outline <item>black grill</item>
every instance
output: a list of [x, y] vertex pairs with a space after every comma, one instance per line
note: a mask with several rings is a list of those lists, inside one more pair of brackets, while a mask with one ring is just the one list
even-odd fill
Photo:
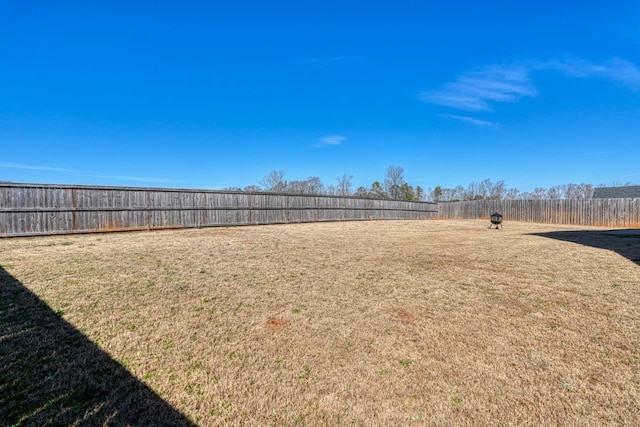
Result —
[[492, 228], [495, 224], [496, 229], [498, 229], [502, 227], [502, 220], [503, 216], [499, 213], [495, 212], [496, 213], [491, 214], [490, 218], [491, 224], [489, 228]]

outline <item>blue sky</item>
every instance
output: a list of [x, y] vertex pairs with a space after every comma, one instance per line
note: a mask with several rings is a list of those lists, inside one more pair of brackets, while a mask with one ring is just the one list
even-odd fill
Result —
[[488, 179], [506, 181], [507, 186], [523, 191], [569, 183], [611, 184], [640, 181], [640, 4], [636, 1], [595, 2], [551, 1], [522, 2], [334, 1], [62, 1], [0, 0], [0, 181], [219, 189], [257, 184], [270, 170], [284, 170], [289, 180], [318, 176], [327, 185], [344, 173], [354, 176], [354, 187], [382, 180], [388, 165], [401, 166], [410, 185], [454, 187]]

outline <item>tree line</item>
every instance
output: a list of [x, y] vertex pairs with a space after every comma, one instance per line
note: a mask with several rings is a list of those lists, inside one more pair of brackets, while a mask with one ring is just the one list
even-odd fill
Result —
[[232, 187], [225, 190], [245, 191], [250, 192], [260, 191], [297, 194], [320, 194], [394, 200], [415, 201], [424, 201], [426, 197], [424, 190], [419, 186], [414, 187], [405, 181], [403, 167], [393, 166], [388, 167], [382, 181], [374, 181], [370, 187], [361, 186], [353, 190], [353, 175], [344, 174], [336, 178], [335, 184], [325, 185], [320, 178], [312, 176], [302, 180], [286, 180], [284, 170], [273, 170], [263, 177], [257, 185], [249, 185], [243, 189]]
[[486, 200], [515, 200], [570, 199], [588, 199], [592, 198], [594, 186], [586, 183], [557, 185], [549, 188], [545, 188], [539, 187], [530, 192], [521, 192], [516, 188], [508, 188], [505, 181], [501, 180], [494, 182], [489, 179], [483, 181], [470, 183], [466, 188], [460, 185], [452, 188], [444, 188], [440, 186], [436, 186], [429, 194], [429, 199], [435, 201]]
[[[543, 200], [566, 199], [591, 199], [595, 188], [592, 184], [584, 183], [572, 183], [553, 186], [548, 188], [538, 187], [529, 192], [521, 192], [516, 188], [507, 188], [505, 181], [501, 180], [494, 182], [489, 179], [483, 181], [470, 183], [466, 188], [460, 185], [452, 188], [445, 188], [437, 186], [429, 191], [428, 200], [433, 201], [456, 201], [479, 200]], [[623, 186], [638, 185], [631, 182], [622, 183], [614, 181], [613, 186]], [[600, 184], [596, 187], [605, 187], [605, 184]]]
[[[230, 190], [254, 192], [264, 191], [269, 192], [299, 194], [319, 194], [408, 201], [431, 201], [438, 202], [480, 200], [533, 200], [556, 199], [592, 199], [594, 185], [586, 183], [572, 183], [554, 186], [547, 188], [538, 187], [529, 192], [522, 192], [515, 188], [509, 188], [503, 180], [494, 181], [487, 179], [480, 182], [473, 182], [465, 186], [459, 185], [455, 187], [447, 188], [438, 185], [425, 191], [421, 186], [414, 187], [405, 181], [403, 167], [391, 165], [386, 170], [382, 181], [374, 181], [369, 187], [361, 186], [353, 190], [353, 175], [344, 174], [336, 178], [335, 184], [325, 185], [320, 178], [311, 176], [303, 180], [286, 180], [284, 170], [272, 170], [256, 185], [248, 185], [244, 189], [236, 188], [226, 188]], [[634, 185], [630, 183], [614, 183], [614, 186]]]

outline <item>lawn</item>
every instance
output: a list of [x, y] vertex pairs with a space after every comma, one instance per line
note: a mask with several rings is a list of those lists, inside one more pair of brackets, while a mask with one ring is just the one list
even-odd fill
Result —
[[0, 239], [0, 328], [0, 417], [11, 425], [74, 424], [172, 424], [274, 426], [377, 425], [565, 425], [640, 425], [640, 236], [610, 235], [604, 229], [505, 222], [503, 230], [488, 230], [489, 221], [385, 221], [320, 223], [5, 239]]

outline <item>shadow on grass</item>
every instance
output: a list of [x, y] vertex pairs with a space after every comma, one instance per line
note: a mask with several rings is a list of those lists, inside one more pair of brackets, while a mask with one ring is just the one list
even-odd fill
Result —
[[529, 233], [533, 235], [555, 239], [613, 251], [627, 258], [640, 266], [640, 234], [625, 230], [605, 231], [580, 230], [576, 231], [561, 231], [541, 233]]
[[4, 426], [47, 425], [94, 425], [195, 426], [187, 418], [172, 407], [71, 325], [55, 313], [21, 283], [0, 267], [0, 424]]

